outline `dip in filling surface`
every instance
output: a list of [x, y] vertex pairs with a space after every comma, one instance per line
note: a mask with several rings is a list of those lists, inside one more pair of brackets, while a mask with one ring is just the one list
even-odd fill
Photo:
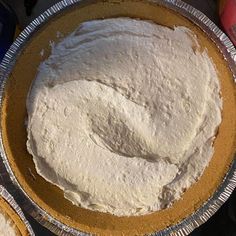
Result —
[[33, 84], [27, 100], [28, 119], [27, 128], [28, 135], [27, 148], [32, 155], [38, 173], [50, 182], [61, 188], [66, 198], [76, 205], [92, 210], [111, 213], [120, 216], [141, 215], [169, 207], [173, 201], [179, 199], [185, 190], [198, 180], [207, 166], [214, 152], [213, 141], [218, 127], [221, 121], [221, 107], [220, 88], [216, 70], [206, 51], [202, 50], [198, 44], [196, 36], [188, 29], [184, 27], [167, 28], [148, 21], [125, 18], [113, 18], [115, 19], [96, 20], [83, 23], [72, 33], [56, 45], [48, 59], [40, 64], [37, 76]]

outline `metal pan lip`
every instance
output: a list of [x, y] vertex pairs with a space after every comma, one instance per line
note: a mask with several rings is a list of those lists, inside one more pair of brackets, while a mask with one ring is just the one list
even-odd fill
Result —
[[[228, 172], [223, 180], [221, 184], [211, 198], [210, 198], [197, 210], [191, 215], [180, 222], [165, 229], [154, 233], [151, 235], [160, 236], [168, 235], [177, 236], [183, 236], [187, 235], [199, 226], [207, 221], [223, 204], [229, 197], [236, 186], [236, 154], [234, 160], [229, 168]], [[217, 46], [223, 55], [229, 66], [233, 74], [234, 82], [236, 82], [236, 51], [233, 45], [227, 36], [206, 16], [201, 12], [193, 7], [179, 0], [146, 0], [146, 2], [164, 6], [173, 10], [181, 14], [199, 26], [212, 40]], [[1, 104], [6, 81], [15, 63], [18, 56], [23, 48], [37, 30], [50, 19], [64, 10], [74, 6], [74, 5], [86, 2], [86, 0], [63, 0], [48, 9], [29, 24], [14, 42], [6, 54], [0, 65], [0, 102]], [[16, 194], [20, 196], [23, 208], [40, 223], [56, 234], [59, 235], [88, 235], [88, 234], [66, 225], [54, 218], [33, 201], [20, 185], [11, 168], [4, 150], [2, 139], [2, 135], [0, 132], [0, 154], [5, 167], [2, 173], [9, 176], [15, 189]], [[117, 0], [111, 0], [109, 2], [115, 1]]]
[[28, 221], [25, 217], [24, 214], [21, 209], [12, 196], [1, 184], [0, 186], [0, 197], [2, 197], [13, 209], [17, 214], [18, 216], [25, 225], [29, 235], [31, 236], [35, 236], [35, 234], [31, 226]]

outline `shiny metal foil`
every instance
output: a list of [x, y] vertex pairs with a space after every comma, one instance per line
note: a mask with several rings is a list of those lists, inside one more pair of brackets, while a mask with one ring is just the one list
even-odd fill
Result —
[[[218, 189], [210, 199], [190, 216], [180, 222], [179, 224], [171, 226], [161, 231], [153, 233], [152, 235], [161, 236], [165, 235], [178, 236], [183, 236], [187, 235], [210, 218], [222, 205], [229, 197], [236, 186], [236, 158], [231, 165], [228, 172]], [[226, 35], [207, 17], [203, 13], [180, 0], [146, 0], [149, 2], [167, 7], [181, 14], [196, 24], [213, 40], [223, 55], [233, 73], [235, 83], [236, 81], [236, 51], [233, 45]], [[81, 2], [81, 0], [63, 0], [50, 8], [30, 23], [24, 30], [9, 49], [0, 66], [0, 83], [1, 81], [0, 100], [4, 89], [4, 85], [17, 57], [21, 52], [21, 50], [26, 44], [32, 36], [32, 34], [36, 31], [46, 22], [58, 13], [75, 5]], [[87, 234], [63, 224], [56, 219], [52, 217], [38, 205], [32, 201], [25, 191], [21, 187], [13, 173], [10, 166], [3, 147], [1, 135], [0, 137], [0, 149], [5, 168], [0, 172], [4, 175], [8, 175], [15, 188], [17, 193], [21, 198], [22, 207], [33, 217], [40, 223], [58, 235], [87, 235]]]
[[25, 217], [21, 209], [18, 205], [14, 199], [6, 189], [1, 185], [0, 186], [0, 197], [2, 197], [14, 210], [17, 214], [21, 220], [25, 225], [28, 231], [28, 233], [30, 236], [34, 236], [35, 235], [32, 228], [31, 227], [29, 223]]

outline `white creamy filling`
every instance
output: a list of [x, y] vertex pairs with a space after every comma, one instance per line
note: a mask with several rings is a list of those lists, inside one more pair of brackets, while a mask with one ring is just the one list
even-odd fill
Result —
[[1, 209], [0, 212], [0, 235], [3, 236], [16, 236], [18, 235], [16, 231], [16, 228], [12, 220], [7, 216], [1, 212]]
[[138, 215], [145, 214], [168, 207], [175, 200], [179, 199], [184, 190], [197, 181], [208, 164], [213, 154], [212, 144], [217, 128], [221, 121], [221, 100], [219, 94], [220, 88], [216, 71], [212, 62], [205, 51], [201, 52], [196, 38], [189, 29], [183, 27], [167, 28], [148, 21], [125, 18], [97, 20], [82, 23], [78, 29], [64, 39], [53, 48], [51, 56], [41, 64], [27, 101], [28, 117], [27, 129], [28, 133], [27, 149], [33, 156], [37, 172], [49, 181], [64, 190], [65, 197], [75, 204], [88, 209], [111, 213], [120, 216]]

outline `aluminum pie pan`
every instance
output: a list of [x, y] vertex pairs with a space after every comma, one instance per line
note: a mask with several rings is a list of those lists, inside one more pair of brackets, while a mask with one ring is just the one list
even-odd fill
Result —
[[35, 236], [34, 232], [31, 226], [28, 221], [25, 217], [24, 214], [19, 206], [9, 192], [1, 185], [0, 186], [0, 197], [4, 199], [12, 208], [17, 214], [20, 219], [24, 224], [27, 230], [29, 235], [31, 236]]
[[[221, 184], [211, 198], [202, 206], [190, 216], [180, 222], [179, 224], [171, 226], [161, 231], [151, 234], [156, 236], [167, 235], [182, 236], [187, 235], [196, 228], [208, 220], [220, 207], [228, 198], [236, 186], [236, 160], [234, 160], [229, 169], [229, 170]], [[233, 45], [225, 34], [210, 20], [202, 13], [191, 6], [179, 0], [146, 0], [148, 2], [164, 6], [181, 14], [199, 26], [215, 43], [222, 53], [230, 68], [233, 74], [234, 81], [236, 82], [236, 51]], [[53, 6], [43, 13], [29, 24], [16, 40], [6, 54], [0, 66], [0, 77], [1, 83], [0, 100], [2, 97], [5, 83], [16, 61], [17, 56], [20, 54], [22, 49], [30, 39], [34, 33], [45, 23], [55, 15], [82, 2], [81, 0], [63, 0]], [[5, 168], [2, 170], [2, 174], [10, 176], [11, 181], [11, 185], [14, 190], [14, 194], [18, 196], [22, 205], [34, 218], [53, 232], [59, 235], [87, 235], [87, 234], [66, 225], [52, 217], [31, 199], [20, 185], [11, 168], [4, 150], [1, 135], [0, 137], [0, 149]]]

